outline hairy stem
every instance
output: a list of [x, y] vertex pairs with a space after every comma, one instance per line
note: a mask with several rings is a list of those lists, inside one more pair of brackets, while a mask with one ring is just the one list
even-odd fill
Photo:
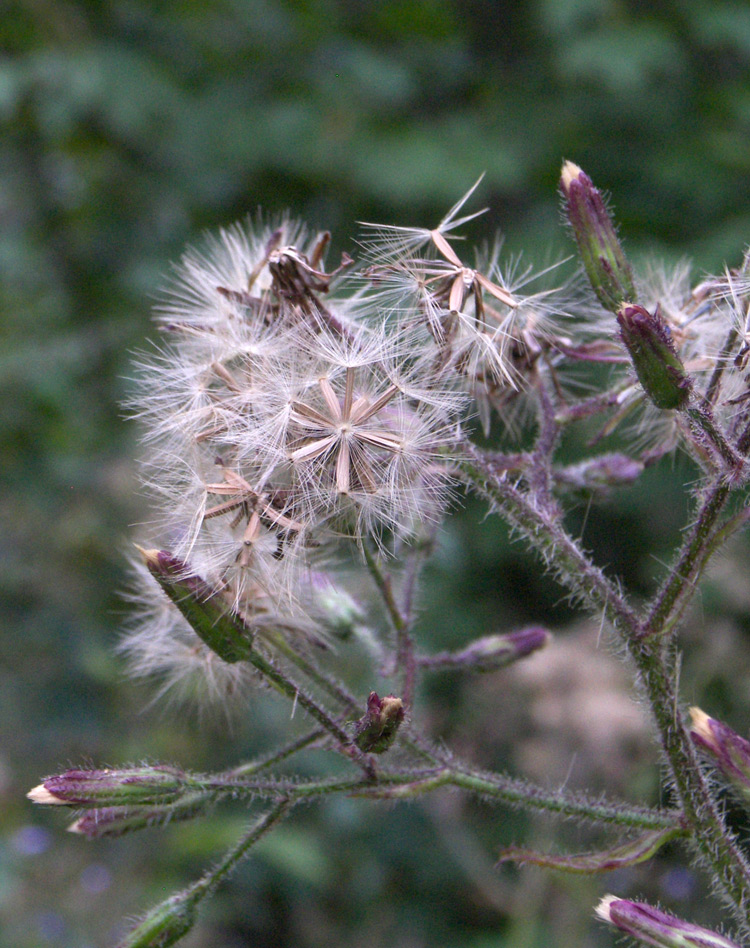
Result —
[[[475, 448], [472, 460], [461, 465], [464, 476], [497, 507], [506, 520], [521, 532], [563, 583], [588, 606], [602, 608], [614, 627], [620, 634], [641, 674], [642, 683], [658, 728], [662, 745], [668, 760], [676, 793], [694, 846], [710, 869], [717, 888], [731, 907], [736, 918], [745, 926], [750, 925], [750, 867], [728, 831], [704, 778], [680, 713], [662, 644], [653, 636], [643, 639], [639, 619], [615, 588], [587, 558], [557, 522], [550, 522], [517, 487], [494, 478]], [[694, 590], [694, 582], [712, 549], [716, 523], [726, 502], [728, 487], [717, 483], [708, 494], [693, 531], [652, 612], [665, 625], [674, 610], [679, 614]]]
[[412, 707], [416, 667], [413, 642], [408, 623], [395, 598], [390, 577], [385, 575], [373, 551], [365, 543], [364, 548], [366, 563], [376, 586], [384, 602], [396, 634], [395, 669], [401, 673], [400, 696], [406, 709]]
[[682, 827], [681, 813], [676, 810], [659, 810], [589, 797], [585, 794], [545, 789], [532, 783], [502, 774], [478, 771], [455, 761], [436, 767], [390, 771], [380, 768], [375, 782], [360, 778], [333, 777], [306, 781], [283, 779], [236, 779], [219, 787], [215, 780], [207, 780], [213, 789], [231, 790], [256, 796], [293, 800], [310, 799], [341, 793], [359, 797], [396, 799], [413, 798], [444, 786], [453, 786], [514, 807], [548, 812], [628, 829], [652, 830]]
[[280, 691], [301, 707], [335, 738], [342, 752], [360, 766], [371, 779], [374, 774], [372, 761], [353, 744], [350, 737], [332, 717], [310, 696], [289, 679], [271, 660], [266, 658], [254, 649], [249, 649], [246, 658], [260, 673]]
[[459, 473], [477, 492], [487, 498], [500, 515], [514, 528], [518, 530], [556, 576], [591, 611], [603, 610], [610, 623], [626, 638], [637, 634], [640, 625], [638, 616], [625, 601], [618, 589], [591, 561], [564, 529], [558, 517], [552, 517], [545, 511], [540, 509], [517, 487], [503, 478], [496, 478], [491, 465], [475, 447], [469, 445], [470, 459], [459, 463]]
[[203, 877], [191, 887], [191, 894], [195, 894], [198, 898], [202, 898], [211, 893], [218, 885], [222, 879], [226, 877], [247, 854], [250, 848], [264, 835], [277, 825], [286, 814], [292, 805], [289, 800], [283, 799], [256, 822], [226, 854], [220, 862], [205, 873]]
[[719, 518], [730, 496], [730, 488], [720, 479], [709, 489], [697, 514], [694, 525], [688, 535], [674, 565], [656, 597], [640, 634], [645, 637], [661, 635], [674, 627], [687, 603], [694, 593], [696, 584], [712, 553], [716, 547], [714, 540]]
[[728, 830], [708, 787], [683, 720], [671, 676], [666, 666], [663, 650], [656, 641], [633, 644], [630, 651], [641, 673], [642, 683], [659, 730], [662, 746], [669, 762], [673, 786], [683, 812], [684, 823], [690, 832], [693, 847], [711, 869], [715, 885], [732, 909], [736, 919], [750, 932], [750, 866]]

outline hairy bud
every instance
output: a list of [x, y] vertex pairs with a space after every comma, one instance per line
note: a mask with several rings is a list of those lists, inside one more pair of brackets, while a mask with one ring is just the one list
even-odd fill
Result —
[[43, 783], [32, 789], [27, 795], [34, 803], [96, 807], [159, 804], [173, 800], [181, 795], [186, 785], [185, 775], [176, 769], [161, 766], [112, 770], [69, 770], [61, 774], [45, 778]]
[[600, 192], [594, 187], [590, 178], [574, 163], [566, 160], [562, 169], [560, 187], [564, 197], [566, 214], [573, 230], [585, 271], [594, 290], [605, 309], [616, 313], [623, 301], [635, 299], [635, 290], [631, 269], [617, 237], [615, 227]]
[[354, 742], [359, 749], [366, 753], [383, 753], [391, 747], [394, 741], [405, 714], [402, 699], [392, 695], [385, 696], [382, 700], [375, 692], [371, 692], [368, 698], [367, 710], [364, 716], [356, 722]]
[[729, 939], [714, 932], [679, 919], [643, 903], [620, 899], [612, 895], [606, 895], [596, 909], [596, 913], [600, 918], [645, 944], [659, 948], [740, 948], [737, 944]]
[[750, 798], [750, 742], [736, 733], [725, 724], [708, 716], [699, 707], [692, 707], [690, 711], [692, 722], [690, 735], [694, 743], [712, 757], [719, 770], [745, 798]]
[[311, 589], [313, 602], [320, 611], [322, 620], [327, 628], [343, 639], [348, 639], [364, 622], [366, 617], [362, 606], [343, 588], [335, 584], [324, 572], [312, 572], [310, 578]]
[[437, 669], [488, 672], [502, 668], [522, 658], [547, 645], [552, 637], [548, 630], [539, 626], [528, 626], [509, 633], [484, 636], [472, 642], [462, 650], [454, 652], [445, 652], [419, 659], [419, 664], [424, 667]]
[[148, 569], [168, 597], [177, 607], [203, 642], [225, 662], [234, 663], [246, 657], [253, 637], [252, 631], [238, 614], [234, 613], [220, 594], [200, 577], [193, 574], [187, 565], [167, 551], [138, 548]]
[[67, 828], [71, 832], [85, 836], [90, 839], [115, 838], [142, 829], [174, 822], [188, 820], [205, 813], [209, 808], [212, 798], [211, 793], [197, 792], [185, 796], [178, 802], [172, 805], [112, 806], [87, 810]]
[[626, 303], [616, 312], [621, 332], [621, 338], [629, 353], [638, 378], [646, 393], [656, 407], [666, 410], [684, 408], [690, 396], [691, 381], [675, 349], [669, 328], [657, 311], [650, 313], [642, 306]]
[[118, 948], [166, 948], [174, 944], [191, 930], [196, 920], [196, 906], [199, 896], [189, 891], [173, 896], [151, 909], [144, 919], [119, 943]]

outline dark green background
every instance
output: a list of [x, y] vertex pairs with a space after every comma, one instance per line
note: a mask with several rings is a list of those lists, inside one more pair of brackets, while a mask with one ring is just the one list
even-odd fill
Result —
[[[22, 794], [42, 775], [87, 760], [98, 765], [157, 758], [199, 769], [248, 756], [288, 730], [287, 709], [261, 693], [244, 721], [202, 720], [148, 706], [150, 689], [127, 681], [112, 651], [126, 606], [120, 600], [130, 525], [146, 517], [135, 478], [137, 432], [121, 417], [130, 353], [149, 334], [149, 309], [162, 275], [187, 241], [260, 207], [291, 212], [334, 232], [334, 254], [353, 247], [356, 219], [431, 225], [483, 173], [479, 201], [492, 209], [471, 231], [478, 240], [502, 228], [508, 250], [540, 265], [572, 249], [560, 225], [556, 183], [562, 157], [573, 159], [611, 193], [630, 255], [693, 256], [698, 272], [738, 263], [750, 230], [750, 6], [726, 0], [522, 0], [516, 3], [438, 0], [77, 2], [38, 0], [7, 5], [0, 20], [0, 306], [1, 596], [0, 683], [0, 946], [85, 948], [113, 943], [121, 915], [136, 913], [197, 873], [242, 822], [242, 811], [222, 810], [210, 822], [109, 843], [89, 843], [64, 835], [61, 815], [32, 810]], [[576, 882], [540, 874], [495, 873], [491, 867], [500, 844], [521, 839], [527, 825], [537, 845], [552, 846], [551, 830], [520, 817], [448, 796], [428, 806], [377, 807], [341, 801], [301, 812], [225, 887], [186, 946], [442, 946], [605, 945], [612, 937], [589, 920], [594, 899], [617, 883], [628, 894], [646, 892], [695, 918], [701, 883], [669, 863], [626, 879]], [[470, 502], [448, 534], [425, 595], [425, 623], [438, 647], [525, 621], [568, 622], [560, 591]], [[586, 542], [641, 593], [652, 587], [656, 559], [666, 559], [688, 509], [674, 483], [691, 474], [680, 461], [649, 472], [645, 490], [627, 492], [588, 517]], [[424, 721], [472, 760], [503, 767], [525, 717], [505, 674], [472, 689], [441, 680], [424, 695]], [[725, 670], [747, 666], [738, 650], [749, 624], [741, 569], [725, 565], [734, 599], [720, 585], [703, 596], [703, 627], [729, 628], [721, 658], [693, 660], [688, 698], [708, 700], [741, 726], [748, 694]], [[636, 756], [621, 781], [653, 801], [655, 775]]]

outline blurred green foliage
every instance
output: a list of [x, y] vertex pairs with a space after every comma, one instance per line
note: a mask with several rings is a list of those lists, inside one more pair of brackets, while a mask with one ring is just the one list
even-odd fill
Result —
[[[517, 0], [282, 0], [11, 0], [0, 19], [0, 213], [0, 449], [4, 484], [0, 499], [0, 707], [0, 946], [82, 948], [112, 942], [123, 914], [137, 912], [195, 874], [241, 817], [230, 811], [209, 823], [106, 844], [63, 838], [59, 818], [31, 810], [22, 795], [40, 776], [68, 763], [163, 759], [199, 769], [248, 756], [289, 727], [286, 710], [261, 694], [244, 723], [201, 722], [147, 708], [149, 689], [125, 682], [112, 649], [125, 607], [119, 599], [130, 523], [146, 518], [134, 476], [137, 432], [123, 422], [119, 403], [127, 385], [129, 354], [149, 333], [149, 306], [169, 262], [199, 233], [263, 208], [292, 212], [334, 232], [334, 249], [351, 251], [355, 219], [431, 225], [485, 171], [479, 198], [492, 208], [471, 236], [504, 230], [510, 250], [542, 263], [572, 249], [560, 226], [555, 187], [562, 157], [572, 158], [611, 193], [631, 256], [691, 254], [707, 271], [738, 262], [750, 230], [750, 8], [739, 0]], [[446, 945], [469, 948], [610, 943], [590, 933], [589, 908], [606, 882], [497, 874], [491, 868], [499, 844], [519, 839], [526, 820], [453, 798], [395, 810], [338, 801], [306, 811], [268, 841], [222, 892], [186, 946]], [[565, 622], [570, 613], [533, 562], [470, 502], [445, 537], [432, 571], [423, 611], [438, 648], [523, 621]], [[671, 482], [682, 477], [680, 461], [649, 473], [646, 488], [626, 491], [599, 512], [580, 510], [581, 529], [600, 559], [647, 592], [686, 518], [686, 502]], [[710, 692], [730, 719], [748, 691], [731, 698], [725, 659], [750, 631], [749, 600], [730, 572], [706, 592], [705, 607], [722, 634], [721, 660], [701, 656], [693, 699]], [[452, 737], [496, 767], [506, 763], [510, 738], [494, 737], [489, 761], [472, 726], [476, 692], [442, 680], [424, 699], [435, 737]], [[656, 872], [663, 898], [690, 900], [697, 883], [669, 865]], [[460, 830], [462, 813], [480, 834], [481, 844]], [[500, 676], [483, 688], [508, 688]]]

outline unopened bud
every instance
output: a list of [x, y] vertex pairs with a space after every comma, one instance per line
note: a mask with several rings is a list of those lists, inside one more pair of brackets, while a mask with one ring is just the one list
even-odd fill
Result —
[[620, 899], [611, 895], [606, 895], [596, 909], [596, 913], [600, 918], [645, 944], [657, 948], [740, 948], [735, 942], [721, 935], [696, 925], [686, 922], [643, 903]]
[[375, 692], [370, 692], [367, 703], [367, 710], [364, 716], [356, 722], [354, 741], [357, 747], [363, 752], [380, 754], [389, 749], [395, 740], [399, 728], [405, 714], [402, 699], [392, 695], [385, 696], [382, 700]]
[[137, 547], [147, 567], [164, 592], [176, 606], [205, 645], [226, 662], [233, 663], [246, 658], [252, 641], [253, 631], [238, 614], [234, 613], [220, 593], [201, 578], [191, 572], [189, 566], [167, 551], [145, 549]]
[[205, 812], [212, 799], [211, 793], [194, 793], [169, 806], [112, 806], [86, 810], [77, 820], [67, 828], [71, 832], [85, 836], [90, 839], [115, 838], [138, 830], [193, 818]]
[[631, 269], [617, 237], [615, 227], [601, 194], [594, 186], [590, 178], [574, 163], [565, 161], [562, 169], [560, 187], [565, 199], [565, 211], [574, 233], [583, 265], [591, 285], [605, 309], [615, 313], [624, 300], [635, 300], [635, 289]]
[[683, 408], [690, 397], [691, 381], [675, 349], [669, 328], [658, 312], [650, 313], [642, 306], [625, 302], [617, 312], [617, 320], [620, 327], [622, 340], [627, 349], [639, 380], [648, 397], [659, 409], [670, 410]]
[[502, 668], [518, 660], [547, 645], [552, 637], [549, 631], [539, 626], [528, 626], [509, 633], [485, 636], [474, 641], [460, 651], [439, 653], [419, 659], [420, 665], [430, 668], [452, 670], [462, 670], [480, 672], [488, 672]]
[[45, 778], [42, 784], [32, 789], [27, 795], [34, 803], [95, 807], [158, 804], [168, 802], [181, 795], [186, 786], [184, 773], [168, 767], [154, 766], [112, 770], [69, 770], [61, 774]]
[[750, 798], [750, 742], [735, 732], [725, 724], [708, 716], [699, 707], [692, 707], [690, 711], [692, 722], [690, 735], [694, 743], [712, 757], [719, 770], [745, 798]]
[[197, 915], [196, 907], [198, 900], [197, 895], [189, 891], [173, 896], [151, 909], [142, 921], [119, 943], [118, 948], [166, 948], [174, 944], [191, 930], [195, 923]]

